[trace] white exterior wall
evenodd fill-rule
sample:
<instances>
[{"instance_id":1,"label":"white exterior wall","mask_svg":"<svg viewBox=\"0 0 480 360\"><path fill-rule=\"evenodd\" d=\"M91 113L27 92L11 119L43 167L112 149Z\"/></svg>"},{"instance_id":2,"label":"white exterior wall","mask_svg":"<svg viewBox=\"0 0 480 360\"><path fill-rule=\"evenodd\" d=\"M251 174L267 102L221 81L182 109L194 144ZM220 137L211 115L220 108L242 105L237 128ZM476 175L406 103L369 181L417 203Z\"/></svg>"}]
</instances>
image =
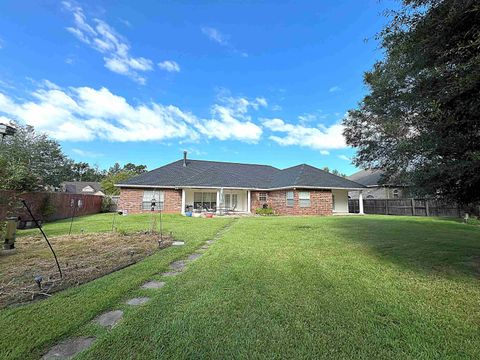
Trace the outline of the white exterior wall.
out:
<instances>
[{"instance_id":1,"label":"white exterior wall","mask_svg":"<svg viewBox=\"0 0 480 360\"><path fill-rule=\"evenodd\" d=\"M333 189L332 192L333 195L335 200L333 211L335 213L348 213L348 190L337 190Z\"/></svg>"}]
</instances>

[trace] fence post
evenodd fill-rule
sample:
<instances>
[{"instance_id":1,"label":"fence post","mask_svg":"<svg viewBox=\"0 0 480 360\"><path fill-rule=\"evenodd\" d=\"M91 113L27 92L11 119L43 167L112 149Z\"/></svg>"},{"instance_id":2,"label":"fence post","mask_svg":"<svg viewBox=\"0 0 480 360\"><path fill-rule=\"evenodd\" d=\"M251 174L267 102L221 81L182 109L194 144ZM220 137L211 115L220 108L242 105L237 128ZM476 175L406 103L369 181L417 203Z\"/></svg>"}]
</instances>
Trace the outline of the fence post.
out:
<instances>
[{"instance_id":1,"label":"fence post","mask_svg":"<svg viewBox=\"0 0 480 360\"><path fill-rule=\"evenodd\" d=\"M385 199L385 214L387 215L389 214L389 210L388 203L389 199Z\"/></svg>"},{"instance_id":2,"label":"fence post","mask_svg":"<svg viewBox=\"0 0 480 360\"><path fill-rule=\"evenodd\" d=\"M426 216L428 217L430 216L429 209L429 199L425 199L425 204Z\"/></svg>"},{"instance_id":3,"label":"fence post","mask_svg":"<svg viewBox=\"0 0 480 360\"><path fill-rule=\"evenodd\" d=\"M411 198L412 215L413 216L415 216L415 202L414 198Z\"/></svg>"}]
</instances>

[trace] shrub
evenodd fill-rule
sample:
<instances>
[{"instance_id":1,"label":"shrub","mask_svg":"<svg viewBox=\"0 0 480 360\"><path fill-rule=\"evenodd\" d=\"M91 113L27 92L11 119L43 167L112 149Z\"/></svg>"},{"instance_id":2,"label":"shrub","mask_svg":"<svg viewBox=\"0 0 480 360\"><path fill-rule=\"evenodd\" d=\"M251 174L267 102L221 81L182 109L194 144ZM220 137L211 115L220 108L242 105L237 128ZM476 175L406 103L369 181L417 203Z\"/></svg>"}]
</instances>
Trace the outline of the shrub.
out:
<instances>
[{"instance_id":1,"label":"shrub","mask_svg":"<svg viewBox=\"0 0 480 360\"><path fill-rule=\"evenodd\" d=\"M265 208L258 208L256 209L256 213L257 215L268 216L275 215L274 211L271 207L267 207Z\"/></svg>"},{"instance_id":2,"label":"shrub","mask_svg":"<svg viewBox=\"0 0 480 360\"><path fill-rule=\"evenodd\" d=\"M43 199L43 200L40 206L39 210L43 220L48 220L51 216L55 214L56 209L49 194L47 194Z\"/></svg>"},{"instance_id":3,"label":"shrub","mask_svg":"<svg viewBox=\"0 0 480 360\"><path fill-rule=\"evenodd\" d=\"M102 200L101 211L103 213L107 212L111 212L115 210L116 208L116 204L114 200L109 196L107 195L108 196L104 196Z\"/></svg>"}]
</instances>

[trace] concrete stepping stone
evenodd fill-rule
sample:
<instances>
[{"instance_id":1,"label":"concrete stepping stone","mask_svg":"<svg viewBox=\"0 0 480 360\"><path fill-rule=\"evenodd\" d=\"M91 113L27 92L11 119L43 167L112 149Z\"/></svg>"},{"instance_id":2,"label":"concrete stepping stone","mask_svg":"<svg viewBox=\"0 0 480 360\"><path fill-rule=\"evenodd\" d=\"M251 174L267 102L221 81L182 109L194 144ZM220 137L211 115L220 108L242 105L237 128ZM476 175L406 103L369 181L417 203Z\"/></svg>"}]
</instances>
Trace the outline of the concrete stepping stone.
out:
<instances>
[{"instance_id":1,"label":"concrete stepping stone","mask_svg":"<svg viewBox=\"0 0 480 360\"><path fill-rule=\"evenodd\" d=\"M211 244L213 244L215 240L207 240L206 243L210 245Z\"/></svg>"},{"instance_id":2,"label":"concrete stepping stone","mask_svg":"<svg viewBox=\"0 0 480 360\"><path fill-rule=\"evenodd\" d=\"M176 246L183 246L185 243L182 241L175 241L171 243L173 244L171 245Z\"/></svg>"},{"instance_id":3,"label":"concrete stepping stone","mask_svg":"<svg viewBox=\"0 0 480 360\"><path fill-rule=\"evenodd\" d=\"M113 328L123 317L123 311L121 310L115 310L113 311L107 312L97 317L95 320L96 323L101 326L109 329Z\"/></svg>"},{"instance_id":4,"label":"concrete stepping stone","mask_svg":"<svg viewBox=\"0 0 480 360\"><path fill-rule=\"evenodd\" d=\"M147 289L159 289L163 287L166 283L164 282L153 280L148 282L142 285L142 288Z\"/></svg>"},{"instance_id":5,"label":"concrete stepping stone","mask_svg":"<svg viewBox=\"0 0 480 360\"><path fill-rule=\"evenodd\" d=\"M170 264L170 268L176 271L183 271L186 265L186 261L184 260L178 260L180 261L176 261Z\"/></svg>"},{"instance_id":6,"label":"concrete stepping stone","mask_svg":"<svg viewBox=\"0 0 480 360\"><path fill-rule=\"evenodd\" d=\"M151 299L148 297L136 297L138 298L133 298L127 301L126 304L133 306L136 306L143 305L149 301Z\"/></svg>"},{"instance_id":7,"label":"concrete stepping stone","mask_svg":"<svg viewBox=\"0 0 480 360\"><path fill-rule=\"evenodd\" d=\"M58 359L70 359L74 357L78 353L87 349L92 345L96 338L94 337L79 337L66 340L52 347L42 358L43 360Z\"/></svg>"},{"instance_id":8,"label":"concrete stepping stone","mask_svg":"<svg viewBox=\"0 0 480 360\"><path fill-rule=\"evenodd\" d=\"M187 259L190 261L194 261L203 255L204 254L198 253L194 253L190 255L189 255Z\"/></svg>"},{"instance_id":9,"label":"concrete stepping stone","mask_svg":"<svg viewBox=\"0 0 480 360\"><path fill-rule=\"evenodd\" d=\"M203 245L200 249L201 249L205 250L209 248L209 245L205 244L207 245Z\"/></svg>"},{"instance_id":10,"label":"concrete stepping stone","mask_svg":"<svg viewBox=\"0 0 480 360\"><path fill-rule=\"evenodd\" d=\"M180 272L176 271L168 271L160 274L162 275L160 276L176 276L180 274Z\"/></svg>"}]
</instances>

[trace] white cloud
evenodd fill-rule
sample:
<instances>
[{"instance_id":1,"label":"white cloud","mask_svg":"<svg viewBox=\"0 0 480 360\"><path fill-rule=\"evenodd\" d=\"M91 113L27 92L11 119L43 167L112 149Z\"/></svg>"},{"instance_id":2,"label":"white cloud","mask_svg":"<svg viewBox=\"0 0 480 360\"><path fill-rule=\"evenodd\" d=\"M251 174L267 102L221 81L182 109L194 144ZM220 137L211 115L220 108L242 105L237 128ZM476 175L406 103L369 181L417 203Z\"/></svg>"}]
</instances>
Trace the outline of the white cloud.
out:
<instances>
[{"instance_id":1,"label":"white cloud","mask_svg":"<svg viewBox=\"0 0 480 360\"><path fill-rule=\"evenodd\" d=\"M203 124L199 124L197 128L204 135L210 138L216 138L221 140L234 139L254 143L260 139L263 131L260 126L252 122L251 118L248 114L249 108L256 110L261 106L265 106L266 100L262 98L258 98L253 101L243 97L237 98L229 96L220 96L219 100L221 104L215 104L212 108L212 119L206 120ZM257 99L263 99L263 101Z\"/></svg>"},{"instance_id":2,"label":"white cloud","mask_svg":"<svg viewBox=\"0 0 480 360\"><path fill-rule=\"evenodd\" d=\"M86 157L91 157L93 158L103 156L104 154L96 152L89 151L76 148L73 148L72 151L74 153L81 156Z\"/></svg>"},{"instance_id":3,"label":"white cloud","mask_svg":"<svg viewBox=\"0 0 480 360\"><path fill-rule=\"evenodd\" d=\"M241 97L224 96L218 99L218 103L211 107L211 117L206 119L200 118L189 112L172 105L165 105L153 102L148 104L130 104L124 97L116 95L106 88L95 89L88 87L82 87L63 89L48 81L43 81L42 87L31 93L30 100L15 100L0 91L0 115L3 114L15 120L29 124L59 140L68 141L87 141L98 139L122 142L178 139L184 141L198 141L201 135L209 139L232 140L255 142L259 140L263 129L252 121L249 111L257 109L266 103L259 98L252 100Z\"/></svg>"},{"instance_id":4,"label":"white cloud","mask_svg":"<svg viewBox=\"0 0 480 360\"><path fill-rule=\"evenodd\" d=\"M342 89L338 86L334 86L330 88L329 87L329 92L337 92L341 90Z\"/></svg>"},{"instance_id":5,"label":"white cloud","mask_svg":"<svg viewBox=\"0 0 480 360\"><path fill-rule=\"evenodd\" d=\"M140 75L139 72L144 72L153 70L153 62L149 59L142 57L134 57L130 55L130 46L126 40L104 21L95 18L90 24L81 7L68 1L64 1L63 5L66 10L72 13L74 20L74 26L67 27L67 31L74 35L77 39L93 48L104 56L105 67L113 72L127 76L141 84L145 84L146 78Z\"/></svg>"},{"instance_id":6,"label":"white cloud","mask_svg":"<svg viewBox=\"0 0 480 360\"><path fill-rule=\"evenodd\" d=\"M245 52L237 49L237 48L230 43L229 38L231 38L227 35L223 34L217 29L210 27L202 27L201 29L202 33L208 37L211 40L227 48L232 52L238 54L243 57L248 57L248 53Z\"/></svg>"},{"instance_id":7,"label":"white cloud","mask_svg":"<svg viewBox=\"0 0 480 360\"><path fill-rule=\"evenodd\" d=\"M320 150L320 154L324 155L328 155L331 153L327 150Z\"/></svg>"},{"instance_id":8,"label":"white cloud","mask_svg":"<svg viewBox=\"0 0 480 360\"><path fill-rule=\"evenodd\" d=\"M351 159L345 155L338 155L338 158L346 161L351 161Z\"/></svg>"},{"instance_id":9,"label":"white cloud","mask_svg":"<svg viewBox=\"0 0 480 360\"><path fill-rule=\"evenodd\" d=\"M165 61L158 63L158 65L161 69L166 71L169 72L180 72L180 66L174 61L169 60L165 60Z\"/></svg>"},{"instance_id":10,"label":"white cloud","mask_svg":"<svg viewBox=\"0 0 480 360\"><path fill-rule=\"evenodd\" d=\"M221 32L214 28L208 27L202 27L201 29L202 33L212 40L213 41L223 46L225 46L229 45L229 43L227 37L221 33Z\"/></svg>"},{"instance_id":11,"label":"white cloud","mask_svg":"<svg viewBox=\"0 0 480 360\"><path fill-rule=\"evenodd\" d=\"M330 149L339 149L347 147L344 137L342 133L344 127L340 124L335 124L328 127L324 126L314 127L308 127L303 125L286 123L281 119L275 118L273 119L263 119L263 125L274 133L281 133L285 134L284 136L272 135L268 138L283 146L289 146L293 145L312 148L313 149L321 151L327 151Z\"/></svg>"}]
</instances>

